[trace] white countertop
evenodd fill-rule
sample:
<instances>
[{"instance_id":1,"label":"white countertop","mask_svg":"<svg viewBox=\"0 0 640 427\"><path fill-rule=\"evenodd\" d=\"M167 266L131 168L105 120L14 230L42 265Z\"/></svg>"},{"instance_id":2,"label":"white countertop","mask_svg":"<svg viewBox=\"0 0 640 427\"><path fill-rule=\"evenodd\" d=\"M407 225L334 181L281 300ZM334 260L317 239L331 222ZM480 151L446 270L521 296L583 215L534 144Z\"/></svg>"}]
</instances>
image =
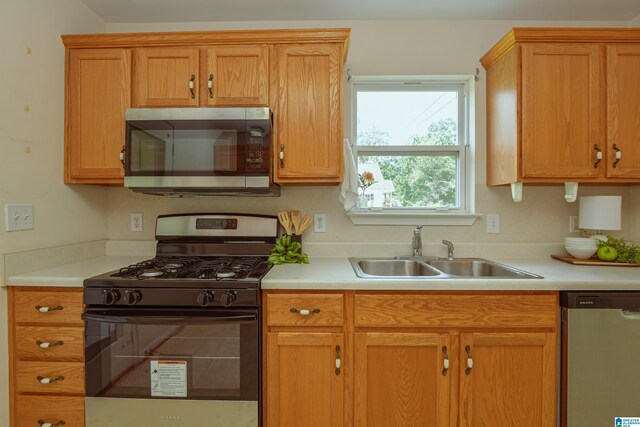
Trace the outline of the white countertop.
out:
<instances>
[{"instance_id":1,"label":"white countertop","mask_svg":"<svg viewBox=\"0 0 640 427\"><path fill-rule=\"evenodd\" d=\"M552 259L523 260L493 259L491 260L543 276L543 279L474 278L464 279L402 279L394 280L357 278L346 256L337 258L312 258L309 265L293 264L275 266L262 281L262 289L319 289L382 290L593 290L640 290L640 267L577 266Z\"/></svg>"},{"instance_id":2,"label":"white countertop","mask_svg":"<svg viewBox=\"0 0 640 427\"><path fill-rule=\"evenodd\" d=\"M84 279L112 271L149 258L144 256L139 257L127 256L102 256L85 260L27 273L11 276L7 280L7 286L45 286L68 287L82 287Z\"/></svg>"},{"instance_id":3,"label":"white countertop","mask_svg":"<svg viewBox=\"0 0 640 427\"><path fill-rule=\"evenodd\" d=\"M575 266L549 258L532 260L512 259L492 259L498 262L543 276L545 279L506 279L498 278L476 279L401 279L397 280L375 279L363 279L356 276L347 257L312 257L309 265L293 264L276 266L262 279L262 289L361 290L613 290L640 290L640 267ZM7 286L58 286L81 287L84 279L115 270L148 258L148 256L103 256L13 276L7 278Z\"/></svg>"}]
</instances>

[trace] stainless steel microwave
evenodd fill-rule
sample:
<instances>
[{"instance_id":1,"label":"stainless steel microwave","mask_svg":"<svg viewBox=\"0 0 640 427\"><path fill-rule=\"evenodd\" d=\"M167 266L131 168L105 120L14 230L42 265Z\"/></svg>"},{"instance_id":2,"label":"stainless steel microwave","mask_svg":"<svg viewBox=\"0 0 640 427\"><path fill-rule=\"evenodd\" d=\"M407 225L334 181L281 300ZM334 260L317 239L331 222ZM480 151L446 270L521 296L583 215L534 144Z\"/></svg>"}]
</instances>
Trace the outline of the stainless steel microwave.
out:
<instances>
[{"instance_id":1,"label":"stainless steel microwave","mask_svg":"<svg viewBox=\"0 0 640 427\"><path fill-rule=\"evenodd\" d=\"M125 186L137 192L174 196L195 195L279 195L279 187L273 184L271 178L271 147L272 121L270 109L266 108L135 108L126 110L126 140L122 158L125 170Z\"/></svg>"}]
</instances>

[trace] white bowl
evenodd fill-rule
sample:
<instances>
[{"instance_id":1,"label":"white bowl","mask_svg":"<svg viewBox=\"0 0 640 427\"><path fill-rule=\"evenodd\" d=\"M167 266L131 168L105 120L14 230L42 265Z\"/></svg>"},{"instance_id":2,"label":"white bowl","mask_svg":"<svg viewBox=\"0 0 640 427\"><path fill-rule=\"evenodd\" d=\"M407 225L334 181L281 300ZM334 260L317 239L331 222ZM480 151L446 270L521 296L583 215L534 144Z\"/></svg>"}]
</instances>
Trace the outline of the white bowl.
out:
<instances>
[{"instance_id":1,"label":"white bowl","mask_svg":"<svg viewBox=\"0 0 640 427\"><path fill-rule=\"evenodd\" d=\"M579 239L575 238L571 239L569 238L565 238L565 246L582 247L597 247L598 242L592 239Z\"/></svg>"},{"instance_id":2,"label":"white bowl","mask_svg":"<svg viewBox=\"0 0 640 427\"><path fill-rule=\"evenodd\" d=\"M565 243L565 247L585 248L597 248L597 244L593 243L594 244L583 244L569 243Z\"/></svg>"},{"instance_id":3,"label":"white bowl","mask_svg":"<svg viewBox=\"0 0 640 427\"><path fill-rule=\"evenodd\" d=\"M564 241L567 243L587 244L588 243L590 244L597 243L594 239L588 238L583 238L565 237Z\"/></svg>"},{"instance_id":4,"label":"white bowl","mask_svg":"<svg viewBox=\"0 0 640 427\"><path fill-rule=\"evenodd\" d=\"M569 254L576 258L581 259L587 259L592 257L597 251L597 247L589 248L581 248L570 246L565 246L565 248Z\"/></svg>"}]
</instances>

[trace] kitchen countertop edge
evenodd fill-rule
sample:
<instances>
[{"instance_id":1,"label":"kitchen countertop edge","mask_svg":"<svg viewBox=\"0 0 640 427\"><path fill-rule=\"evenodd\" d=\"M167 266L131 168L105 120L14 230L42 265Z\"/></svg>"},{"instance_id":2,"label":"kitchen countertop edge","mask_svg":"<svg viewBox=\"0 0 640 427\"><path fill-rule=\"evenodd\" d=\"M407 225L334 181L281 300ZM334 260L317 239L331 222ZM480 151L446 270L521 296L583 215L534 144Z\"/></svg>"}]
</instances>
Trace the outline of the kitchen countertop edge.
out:
<instances>
[{"instance_id":1,"label":"kitchen countertop edge","mask_svg":"<svg viewBox=\"0 0 640 427\"><path fill-rule=\"evenodd\" d=\"M308 265L295 264L275 266L262 280L261 288L265 290L370 290L393 291L421 291L425 290L444 291L564 291L572 290L589 291L640 291L640 268L626 267L577 266L550 259L523 260L519 259L492 259L496 261L523 270L543 276L543 279L480 278L440 279L400 279L394 280L357 278L347 257L314 257ZM85 260L27 273L7 277L6 286L73 287L82 287L84 279L115 270L148 258L144 256L102 256Z\"/></svg>"}]
</instances>

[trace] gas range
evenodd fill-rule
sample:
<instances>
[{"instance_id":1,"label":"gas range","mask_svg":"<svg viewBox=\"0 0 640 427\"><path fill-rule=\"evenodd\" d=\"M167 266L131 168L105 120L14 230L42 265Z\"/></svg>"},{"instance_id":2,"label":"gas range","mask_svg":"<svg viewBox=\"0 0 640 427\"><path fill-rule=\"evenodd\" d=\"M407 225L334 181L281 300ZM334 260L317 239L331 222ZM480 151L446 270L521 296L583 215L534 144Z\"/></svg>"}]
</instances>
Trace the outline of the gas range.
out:
<instances>
[{"instance_id":1,"label":"gas range","mask_svg":"<svg viewBox=\"0 0 640 427\"><path fill-rule=\"evenodd\" d=\"M175 307L258 307L260 281L270 268L267 259L278 232L277 218L273 216L218 214L189 214L185 215L166 215L158 217L156 228L156 257L84 280L84 303L89 306L152 306Z\"/></svg>"}]
</instances>

